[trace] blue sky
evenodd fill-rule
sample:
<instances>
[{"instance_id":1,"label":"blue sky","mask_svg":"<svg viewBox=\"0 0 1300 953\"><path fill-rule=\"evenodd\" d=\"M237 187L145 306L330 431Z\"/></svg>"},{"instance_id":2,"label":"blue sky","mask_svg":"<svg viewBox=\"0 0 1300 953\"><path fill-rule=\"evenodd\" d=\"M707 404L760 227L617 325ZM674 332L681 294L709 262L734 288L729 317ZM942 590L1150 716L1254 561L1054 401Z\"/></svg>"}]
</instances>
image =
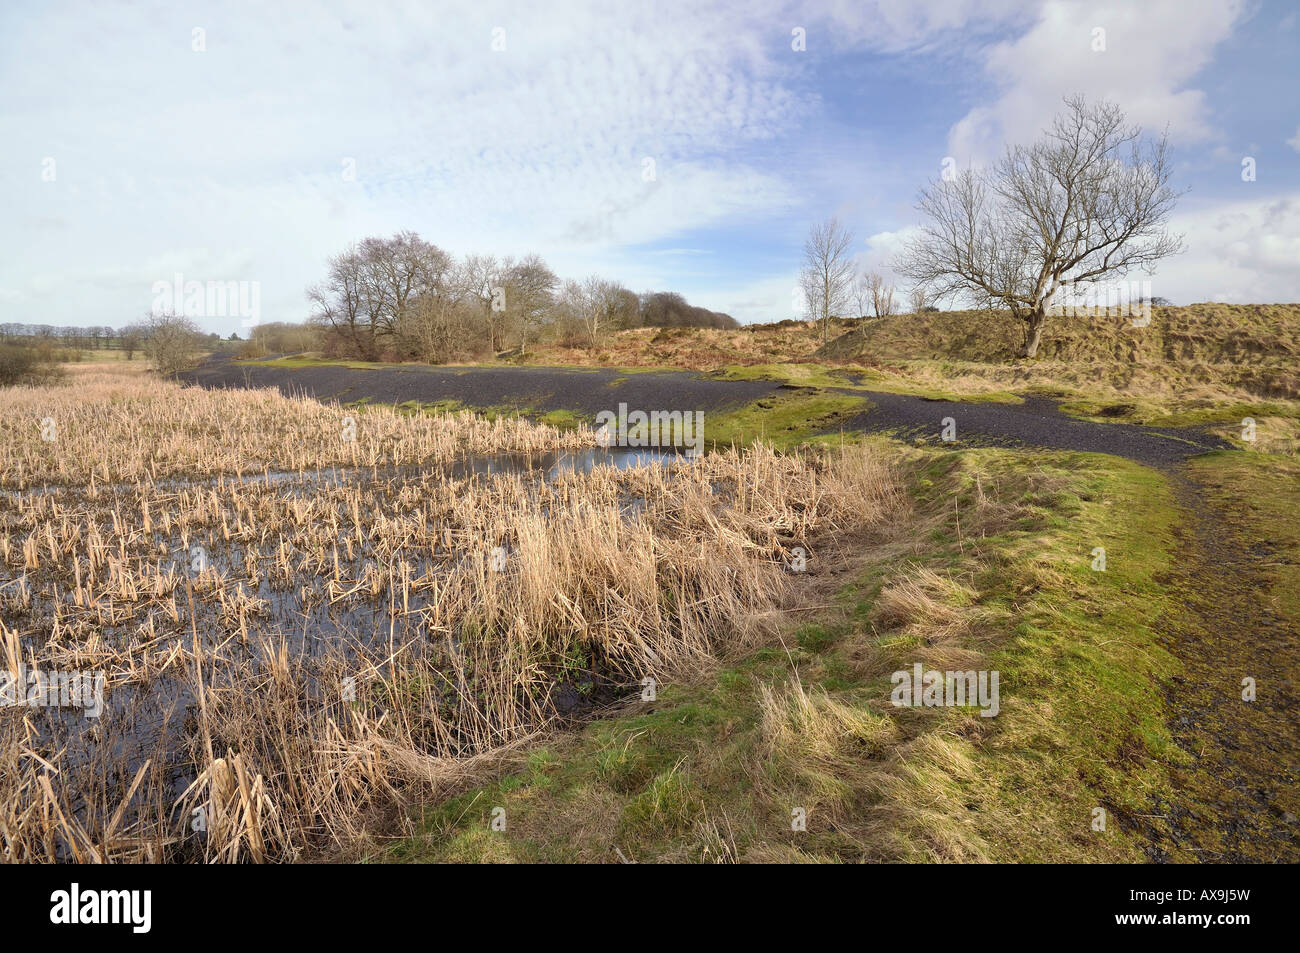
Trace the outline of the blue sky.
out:
<instances>
[{"instance_id":1,"label":"blue sky","mask_svg":"<svg viewBox=\"0 0 1300 953\"><path fill-rule=\"evenodd\" d=\"M789 318L803 237L811 223L835 213L853 230L862 266L883 270L917 219L913 205L918 188L939 173L944 157L978 165L1011 141L1030 140L1071 92L1111 98L1148 129L1169 128L1184 196L1174 219L1189 248L1152 277L1154 293L1179 303L1300 301L1300 4L1260 2L1033 3L986 0L789 3L484 3L105 4L6 3L0 16L0 321L120 326L150 309L158 281L256 282L262 320L300 320L308 311L303 289L321 276L327 257L366 235L412 229L452 253L541 254L565 278L600 272L637 290L670 289L746 321ZM242 330L238 314L199 317L210 331ZM1240 178L1245 155L1256 159L1256 181ZM791 48L798 28L805 30L805 50Z\"/></svg>"}]
</instances>

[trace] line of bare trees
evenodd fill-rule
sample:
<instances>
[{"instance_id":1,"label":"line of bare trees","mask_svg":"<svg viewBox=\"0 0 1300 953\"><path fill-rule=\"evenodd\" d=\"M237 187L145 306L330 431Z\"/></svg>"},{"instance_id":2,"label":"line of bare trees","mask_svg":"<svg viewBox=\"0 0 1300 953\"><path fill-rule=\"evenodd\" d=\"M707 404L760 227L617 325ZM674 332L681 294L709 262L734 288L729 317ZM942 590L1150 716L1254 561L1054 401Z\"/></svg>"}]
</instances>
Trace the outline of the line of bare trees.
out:
<instances>
[{"instance_id":1,"label":"line of bare trees","mask_svg":"<svg viewBox=\"0 0 1300 953\"><path fill-rule=\"evenodd\" d=\"M56 342L64 348L90 350L121 346L121 337L124 332L108 326L58 326L12 322L0 323L0 342L13 341L19 343L35 339Z\"/></svg>"},{"instance_id":2,"label":"line of bare trees","mask_svg":"<svg viewBox=\"0 0 1300 953\"><path fill-rule=\"evenodd\" d=\"M937 179L922 190L918 206L926 221L891 268L912 283L910 302L914 313L932 308L936 300L957 300L976 308L1007 310L1022 326L1021 356L1033 359L1041 345L1054 297L1078 286L1120 279L1136 268L1149 272L1158 261L1182 251L1183 240L1166 227L1179 193L1171 187L1172 166L1166 136L1144 140L1140 127L1129 125L1120 106L1072 97L1041 138L1029 145L1009 145L1001 158L987 167ZM833 317L873 313L879 317L892 312L894 287L878 274L854 271L852 234L834 219L812 227L805 246L801 282L807 316L820 323L825 341Z\"/></svg>"},{"instance_id":3,"label":"line of bare trees","mask_svg":"<svg viewBox=\"0 0 1300 953\"><path fill-rule=\"evenodd\" d=\"M883 318L896 312L895 285L877 272L864 269L855 262L852 252L855 237L835 217L811 228L804 249L804 264L799 278L806 316L819 324L823 342L828 341L833 318L849 316ZM921 310L927 303L924 292L917 288L911 300L921 303L915 310Z\"/></svg>"},{"instance_id":4,"label":"line of bare trees","mask_svg":"<svg viewBox=\"0 0 1300 953\"><path fill-rule=\"evenodd\" d=\"M312 321L323 330L328 352L371 360L415 360L440 363L511 351L521 353L543 337L572 345L596 346L610 331L638 326L683 324L734 327L738 324L729 316L689 306L680 295L653 291L639 296L619 283L598 276L562 281L537 254L518 259L472 254L459 260L409 230L389 237L367 238L330 259L325 280L307 290L313 309Z\"/></svg>"}]
</instances>

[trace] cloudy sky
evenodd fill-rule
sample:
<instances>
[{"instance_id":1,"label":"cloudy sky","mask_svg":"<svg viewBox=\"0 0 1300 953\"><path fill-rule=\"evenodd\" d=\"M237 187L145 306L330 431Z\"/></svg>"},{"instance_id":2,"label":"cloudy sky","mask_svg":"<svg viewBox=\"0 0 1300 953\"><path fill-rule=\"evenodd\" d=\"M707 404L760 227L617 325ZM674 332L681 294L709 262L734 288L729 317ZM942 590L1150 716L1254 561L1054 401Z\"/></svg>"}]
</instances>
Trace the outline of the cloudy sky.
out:
<instances>
[{"instance_id":1,"label":"cloudy sky","mask_svg":"<svg viewBox=\"0 0 1300 953\"><path fill-rule=\"evenodd\" d=\"M841 0L830 2L495 3L57 3L4 0L0 19L0 321L119 326L148 312L159 281L257 282L261 321L303 319L306 287L321 277L326 259L360 237L410 228L452 253L542 254L563 277L602 273L638 290L669 289L746 321L788 318L803 239L810 223L835 213L853 229L864 264L883 265L916 219L915 193L951 157L964 167L1038 133L1071 92L1112 98L1148 129L1169 131L1182 198L1174 223L1189 249L1153 276L1153 292L1177 303L1300 301L1300 28L1294 3L1183 0L1098 3L983 0ZM240 317L202 317L209 331L240 330ZM1254 159L1254 181L1243 181L1244 158Z\"/></svg>"}]
</instances>

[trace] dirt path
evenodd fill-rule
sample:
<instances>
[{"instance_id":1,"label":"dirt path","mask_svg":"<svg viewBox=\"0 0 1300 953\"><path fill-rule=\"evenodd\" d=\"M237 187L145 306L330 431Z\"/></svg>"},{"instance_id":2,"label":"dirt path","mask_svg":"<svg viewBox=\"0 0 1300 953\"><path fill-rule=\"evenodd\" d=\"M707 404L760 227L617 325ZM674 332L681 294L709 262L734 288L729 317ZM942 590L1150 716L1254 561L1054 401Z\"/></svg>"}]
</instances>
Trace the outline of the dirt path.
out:
<instances>
[{"instance_id":1,"label":"dirt path","mask_svg":"<svg viewBox=\"0 0 1300 953\"><path fill-rule=\"evenodd\" d=\"M1174 789L1155 803L1147 832L1152 860L1182 862L1297 862L1300 858L1297 821L1300 762L1300 724L1296 717L1298 698L1294 677L1300 670L1300 634L1269 606L1268 583L1259 566L1273 554L1270 544L1245 537L1246 522L1216 503L1192 474L1183 469L1171 476L1185 521L1179 529L1176 569L1168 584L1185 597L1177 613L1163 621L1163 643L1182 663L1184 670L1165 690L1171 729L1177 744L1192 757L1189 763L1173 770ZM1256 701L1242 700L1242 680L1248 676L1256 680Z\"/></svg>"}]
</instances>

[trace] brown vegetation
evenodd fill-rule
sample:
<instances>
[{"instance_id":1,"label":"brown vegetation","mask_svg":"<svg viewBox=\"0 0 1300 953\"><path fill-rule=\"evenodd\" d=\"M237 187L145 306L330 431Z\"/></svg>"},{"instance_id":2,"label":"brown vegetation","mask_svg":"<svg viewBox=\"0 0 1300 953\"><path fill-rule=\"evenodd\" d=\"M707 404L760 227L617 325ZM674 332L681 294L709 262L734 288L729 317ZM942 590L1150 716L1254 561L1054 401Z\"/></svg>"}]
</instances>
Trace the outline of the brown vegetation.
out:
<instances>
[{"instance_id":1,"label":"brown vegetation","mask_svg":"<svg viewBox=\"0 0 1300 953\"><path fill-rule=\"evenodd\" d=\"M789 594L785 562L790 546L881 520L894 503L894 479L876 451L864 448L786 457L763 447L708 456L692 464L543 474L528 463L486 477L455 465L468 452L544 453L591 444L593 434L469 416L406 416L391 410L355 411L355 441L341 440L341 410L265 392L204 392L120 374L83 376L78 389L22 389L3 392L0 517L1 629L6 670L105 672L105 714L95 721L67 709L4 708L0 713L0 858L11 860L290 860L351 846L382 812L415 790L427 794L466 768L563 716L575 717L669 674L768 635ZM43 441L36 415L57 421L56 440Z\"/></svg>"}]
</instances>

